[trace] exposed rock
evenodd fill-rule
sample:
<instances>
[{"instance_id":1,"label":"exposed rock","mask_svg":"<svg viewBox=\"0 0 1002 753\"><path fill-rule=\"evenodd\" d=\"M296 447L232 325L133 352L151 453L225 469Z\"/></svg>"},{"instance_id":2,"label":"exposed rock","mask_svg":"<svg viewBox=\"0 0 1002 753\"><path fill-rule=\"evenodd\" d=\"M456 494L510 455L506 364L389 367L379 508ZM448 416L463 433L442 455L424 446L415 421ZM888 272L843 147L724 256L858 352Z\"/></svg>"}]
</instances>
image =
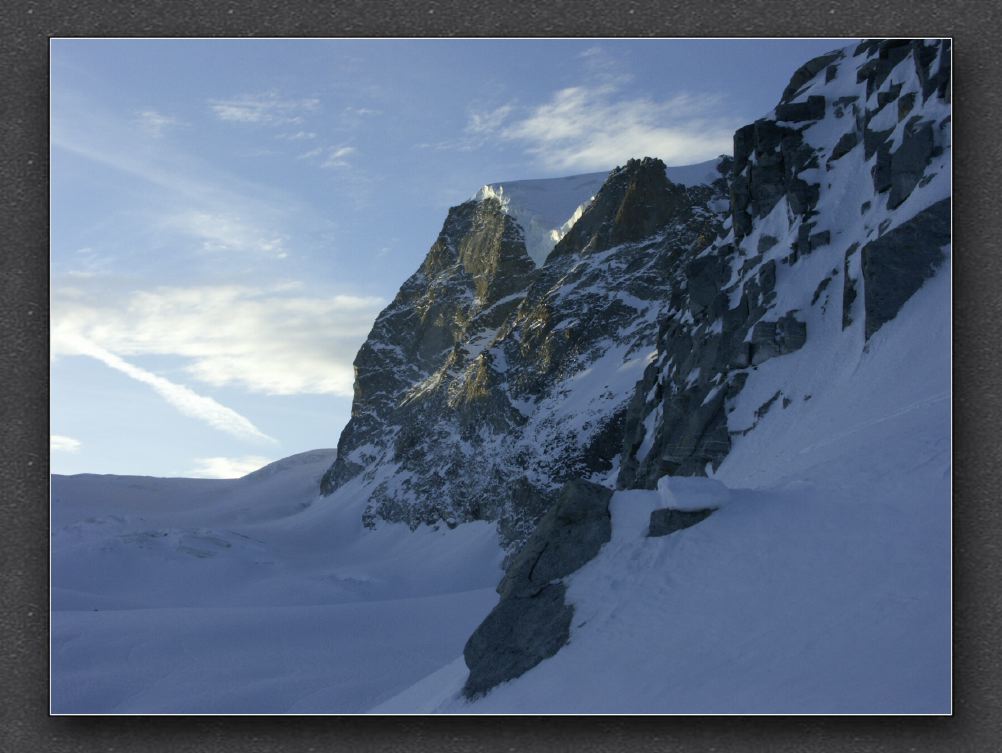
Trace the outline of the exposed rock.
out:
<instances>
[{"instance_id":1,"label":"exposed rock","mask_svg":"<svg viewBox=\"0 0 1002 753\"><path fill-rule=\"evenodd\" d=\"M826 104L824 96L810 96L806 101L802 102L781 104L776 107L776 117L778 121L797 122L818 120L824 117Z\"/></svg>"},{"instance_id":2,"label":"exposed rock","mask_svg":"<svg viewBox=\"0 0 1002 753\"><path fill-rule=\"evenodd\" d=\"M462 690L468 699L481 696L497 685L520 676L543 660L555 654L568 640L573 608L565 602L566 587L561 582L546 587L531 598L515 598L501 601L477 628L464 646L464 658L470 673Z\"/></svg>"},{"instance_id":3,"label":"exposed rock","mask_svg":"<svg viewBox=\"0 0 1002 753\"><path fill-rule=\"evenodd\" d=\"M878 329L895 316L904 304L932 274L945 257L942 248L950 242L950 200L944 199L923 210L910 220L865 245L861 250L864 301L865 305L865 335L868 340Z\"/></svg>"},{"instance_id":4,"label":"exposed rock","mask_svg":"<svg viewBox=\"0 0 1002 753\"><path fill-rule=\"evenodd\" d=\"M704 520L713 513L716 509L690 510L658 509L651 512L648 535L650 537L664 536L692 526Z\"/></svg>"},{"instance_id":5,"label":"exposed rock","mask_svg":"<svg viewBox=\"0 0 1002 753\"><path fill-rule=\"evenodd\" d=\"M786 103L793 99L801 88L815 77L821 70L826 70L826 80L830 81L834 75L834 69L838 67L830 65L843 57L843 52L839 50L813 58L796 70L790 80L781 97L781 102Z\"/></svg>"},{"instance_id":6,"label":"exposed rock","mask_svg":"<svg viewBox=\"0 0 1002 753\"><path fill-rule=\"evenodd\" d=\"M822 279L815 290L812 296L811 305L815 305L821 296L831 283L834 277L834 272L833 274Z\"/></svg>"},{"instance_id":7,"label":"exposed rock","mask_svg":"<svg viewBox=\"0 0 1002 753\"><path fill-rule=\"evenodd\" d=\"M596 484L575 479L564 486L552 508L542 519L525 545L512 560L498 588L501 600L471 636L464 649L464 657L470 673L463 692L469 697L480 695L499 683L518 676L556 652L567 641L573 609L564 602L565 586L559 581L591 560L611 537L611 519L608 506L613 491Z\"/></svg>"},{"instance_id":8,"label":"exposed rock","mask_svg":"<svg viewBox=\"0 0 1002 753\"><path fill-rule=\"evenodd\" d=\"M551 257L574 253L602 251L622 243L635 242L648 238L674 220L691 205L684 187L671 183L666 176L666 167L660 159L645 158L641 160L630 160L625 167L614 170L595 198L591 206L551 252Z\"/></svg>"},{"instance_id":9,"label":"exposed rock","mask_svg":"<svg viewBox=\"0 0 1002 753\"><path fill-rule=\"evenodd\" d=\"M846 133L841 137L832 150L829 162L838 160L854 148L859 142L858 134L854 130Z\"/></svg>"},{"instance_id":10,"label":"exposed rock","mask_svg":"<svg viewBox=\"0 0 1002 753\"><path fill-rule=\"evenodd\" d=\"M878 110L881 109L898 98L903 84L898 83L891 86L887 89L877 93L877 106Z\"/></svg>"},{"instance_id":11,"label":"exposed rock","mask_svg":"<svg viewBox=\"0 0 1002 753\"><path fill-rule=\"evenodd\" d=\"M749 234L753 217L764 217L783 196L787 197L795 214L807 214L817 201L818 187L800 178L801 171L817 165L817 158L812 148L804 142L800 131L763 119L737 130L734 137L734 175L731 182L731 205L734 231L737 239ZM782 108L817 107L816 101L813 105L802 103L778 106L777 111ZM823 112L824 100L822 96L821 106Z\"/></svg>"},{"instance_id":12,"label":"exposed rock","mask_svg":"<svg viewBox=\"0 0 1002 753\"><path fill-rule=\"evenodd\" d=\"M902 145L890 156L890 193L888 199L888 206L893 209L900 205L911 193L922 178L933 153L934 146L933 125L931 121L920 122L918 118L914 118L906 124L902 137Z\"/></svg>"},{"instance_id":13,"label":"exposed rock","mask_svg":"<svg viewBox=\"0 0 1002 753\"><path fill-rule=\"evenodd\" d=\"M797 320L792 312L790 312L777 321L759 321L752 330L751 341L752 364L756 366L774 357L794 352L802 347L806 341L807 333L806 324Z\"/></svg>"},{"instance_id":14,"label":"exposed rock","mask_svg":"<svg viewBox=\"0 0 1002 753\"><path fill-rule=\"evenodd\" d=\"M687 263L719 234L725 215L717 208L728 190L724 177L714 186L681 186L668 182L661 160L632 160L614 173L541 268L532 266L518 226L494 197L455 207L421 268L379 318L356 360L356 395L351 422L342 434L337 463L324 478L322 490L328 494L356 477L369 501L362 522L372 527L382 520L418 525L481 520L496 521L503 542L511 552L525 541L563 483L572 478L609 473L622 447L625 408L631 394L588 394L579 425L571 429L553 408L576 386L572 378L614 349L619 360L638 359L654 345L661 313L671 305L664 292L685 288ZM703 270L698 263L691 268L688 283L705 293L704 305L713 310L723 278L715 260Z\"/></svg>"},{"instance_id":15,"label":"exposed rock","mask_svg":"<svg viewBox=\"0 0 1002 753\"><path fill-rule=\"evenodd\" d=\"M563 486L555 503L539 522L535 532L513 559L498 588L502 598L512 596L529 597L552 581L570 574L594 557L611 536L611 521L608 505L613 492L604 486L575 478Z\"/></svg>"},{"instance_id":16,"label":"exposed rock","mask_svg":"<svg viewBox=\"0 0 1002 753\"><path fill-rule=\"evenodd\" d=\"M757 253L762 254L772 248L778 243L778 239L772 236L764 234L759 237L757 245Z\"/></svg>"},{"instance_id":17,"label":"exposed rock","mask_svg":"<svg viewBox=\"0 0 1002 753\"><path fill-rule=\"evenodd\" d=\"M912 110L915 104L915 93L908 93L898 99L897 105L898 109L898 121L901 122Z\"/></svg>"},{"instance_id":18,"label":"exposed rock","mask_svg":"<svg viewBox=\"0 0 1002 753\"><path fill-rule=\"evenodd\" d=\"M812 251L822 246L827 245L831 242L831 234L829 230L824 230L810 235L809 240L809 247Z\"/></svg>"}]
</instances>

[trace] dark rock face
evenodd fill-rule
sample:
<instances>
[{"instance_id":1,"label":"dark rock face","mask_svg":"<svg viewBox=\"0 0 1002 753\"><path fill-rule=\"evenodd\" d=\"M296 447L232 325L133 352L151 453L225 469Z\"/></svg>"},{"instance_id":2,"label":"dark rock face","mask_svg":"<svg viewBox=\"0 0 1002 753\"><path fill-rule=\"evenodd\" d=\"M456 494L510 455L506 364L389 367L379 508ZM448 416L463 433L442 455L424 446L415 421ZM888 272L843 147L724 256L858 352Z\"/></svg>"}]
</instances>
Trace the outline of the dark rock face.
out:
<instances>
[{"instance_id":1,"label":"dark rock face","mask_svg":"<svg viewBox=\"0 0 1002 753\"><path fill-rule=\"evenodd\" d=\"M904 129L902 145L890 156L890 192L887 203L890 208L896 208L908 197L920 181L933 154L934 146L933 123L916 118L909 122Z\"/></svg>"},{"instance_id":2,"label":"dark rock face","mask_svg":"<svg viewBox=\"0 0 1002 753\"><path fill-rule=\"evenodd\" d=\"M835 74L833 63L843 58L844 52L839 50L813 58L795 71L781 97L781 103L786 103L792 100L800 90L823 70L826 70L826 81L831 81Z\"/></svg>"},{"instance_id":3,"label":"dark rock face","mask_svg":"<svg viewBox=\"0 0 1002 753\"><path fill-rule=\"evenodd\" d=\"M786 195L794 212L801 215L808 214L817 200L818 190L817 185L802 178L800 173L818 165L815 151L804 141L800 131L763 119L737 130L734 137L734 173L731 183L731 204L734 232L737 240L750 233L754 219L763 217L770 212L779 200ZM776 112L783 110L789 120L824 116L824 98L812 98L812 104L806 104L802 112L799 103L780 105Z\"/></svg>"},{"instance_id":4,"label":"dark rock face","mask_svg":"<svg viewBox=\"0 0 1002 753\"><path fill-rule=\"evenodd\" d=\"M739 129L734 136L734 172L731 183L733 237L722 238L700 253L685 295L677 296L659 332L656 354L639 382L626 414L624 445L617 485L621 488L653 488L661 475L701 475L718 467L730 451L732 438L752 431L758 412L747 427L730 426L728 416L751 371L769 360L797 352L810 336L803 317L792 310L776 310L777 261L793 275L809 257L832 257L809 286L801 306L828 306L826 291L837 273L843 274L841 326L851 327L854 301L867 297L865 330L870 334L916 290L938 257L928 250L905 257L900 246L914 242L906 228L887 232L890 219L870 230L870 247L863 262L859 245L843 241L821 208L825 173L843 169L846 160L859 160L872 171L872 184L840 188L861 199L863 215L879 206L875 194L886 194L891 211L929 177L929 166L947 139L931 127L943 120L941 105L949 80L948 45L917 40L877 40L812 63L794 77L772 119L763 119ZM835 143L808 142L810 120L795 128L793 121L816 116L845 122ZM755 230L785 197L788 232L776 231L776 216L771 214L767 233ZM921 71L924 95L919 96L902 85L912 66ZM839 95L828 102L825 85L835 80L827 71L838 59ZM895 120L903 97L910 120L897 127ZM784 256L776 255L777 234L784 237L790 251ZM845 76L858 80L859 92L846 94ZM943 236L941 227L931 235L934 247ZM898 263L910 265L910 272L894 271Z\"/></svg>"},{"instance_id":5,"label":"dark rock face","mask_svg":"<svg viewBox=\"0 0 1002 753\"><path fill-rule=\"evenodd\" d=\"M564 484L555 503L539 522L535 532L512 560L505 576L497 588L501 597L531 597L549 583L573 572L592 559L611 536L611 519L608 507L612 494L611 489L589 482L576 479Z\"/></svg>"},{"instance_id":6,"label":"dark rock face","mask_svg":"<svg viewBox=\"0 0 1002 753\"><path fill-rule=\"evenodd\" d=\"M777 106L775 111L777 120L791 122L814 121L824 117L826 106L826 102L824 96L812 96L803 102L781 104Z\"/></svg>"},{"instance_id":7,"label":"dark rock face","mask_svg":"<svg viewBox=\"0 0 1002 753\"><path fill-rule=\"evenodd\" d=\"M950 200L944 199L927 208L911 219L864 246L861 252L862 259L863 290L865 306L865 335L868 340L883 324L894 318L904 304L934 272L944 259L943 247L950 242Z\"/></svg>"},{"instance_id":8,"label":"dark rock face","mask_svg":"<svg viewBox=\"0 0 1002 753\"><path fill-rule=\"evenodd\" d=\"M695 525L710 516L716 509L706 509L686 511L671 509L659 509L651 512L648 536L653 537L664 536Z\"/></svg>"},{"instance_id":9,"label":"dark rock face","mask_svg":"<svg viewBox=\"0 0 1002 753\"><path fill-rule=\"evenodd\" d=\"M513 559L505 576L497 588L502 599L471 636L464 649L464 660L471 671L463 690L467 697L477 697L502 682L515 678L558 651L568 640L573 608L563 601L566 589L561 580L592 559L611 537L611 520L608 506L613 492L606 487L575 479L564 486L554 506L540 521L533 535Z\"/></svg>"},{"instance_id":10,"label":"dark rock face","mask_svg":"<svg viewBox=\"0 0 1002 753\"><path fill-rule=\"evenodd\" d=\"M650 237L678 218L679 214L690 210L691 202L685 188L668 182L664 163L660 159L645 158L641 160L630 160L625 167L614 170L595 198L593 204L550 253L552 257L574 253L600 252L624 243L634 243Z\"/></svg>"},{"instance_id":11,"label":"dark rock face","mask_svg":"<svg viewBox=\"0 0 1002 753\"><path fill-rule=\"evenodd\" d=\"M829 161L837 160L844 156L859 144L859 137L855 131L850 131L842 136L836 144L831 154Z\"/></svg>"},{"instance_id":12,"label":"dark rock face","mask_svg":"<svg viewBox=\"0 0 1002 753\"><path fill-rule=\"evenodd\" d=\"M795 319L791 312L776 321L759 321L753 328L751 338L751 357L752 365L758 365L771 358L794 352L803 346L807 337L806 324Z\"/></svg>"}]
</instances>

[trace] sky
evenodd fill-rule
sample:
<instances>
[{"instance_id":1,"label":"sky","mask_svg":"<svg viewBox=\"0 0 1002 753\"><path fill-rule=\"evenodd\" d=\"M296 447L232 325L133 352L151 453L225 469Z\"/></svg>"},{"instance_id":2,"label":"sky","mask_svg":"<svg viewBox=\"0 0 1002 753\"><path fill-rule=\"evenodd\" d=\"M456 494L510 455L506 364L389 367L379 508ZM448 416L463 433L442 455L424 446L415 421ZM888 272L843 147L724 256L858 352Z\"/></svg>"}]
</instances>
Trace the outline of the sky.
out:
<instances>
[{"instance_id":1,"label":"sky","mask_svg":"<svg viewBox=\"0 0 1002 753\"><path fill-rule=\"evenodd\" d=\"M770 111L799 64L849 41L824 39L778 40L309 40L59 39L51 41L51 471L166 476L234 477L296 452L334 446L350 415L354 357L379 312L421 263L450 207L471 197L485 183L609 170L632 157L658 156L670 165L691 165L731 151L733 131Z\"/></svg>"}]
</instances>

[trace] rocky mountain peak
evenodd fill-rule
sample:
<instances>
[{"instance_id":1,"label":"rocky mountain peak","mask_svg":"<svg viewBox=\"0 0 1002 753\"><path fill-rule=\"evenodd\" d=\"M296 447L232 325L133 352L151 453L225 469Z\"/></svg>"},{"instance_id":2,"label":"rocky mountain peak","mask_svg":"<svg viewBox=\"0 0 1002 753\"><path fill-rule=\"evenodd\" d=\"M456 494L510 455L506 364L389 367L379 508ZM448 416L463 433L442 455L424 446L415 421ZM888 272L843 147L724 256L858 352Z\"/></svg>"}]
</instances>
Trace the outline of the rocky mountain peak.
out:
<instances>
[{"instance_id":1,"label":"rocky mountain peak","mask_svg":"<svg viewBox=\"0 0 1002 753\"><path fill-rule=\"evenodd\" d=\"M669 182L664 162L656 158L646 157L627 161L626 165L615 169L579 219L555 247L552 253L554 257L566 254L601 252L619 244L636 242L650 237L689 210L689 199L685 187Z\"/></svg>"}]
</instances>

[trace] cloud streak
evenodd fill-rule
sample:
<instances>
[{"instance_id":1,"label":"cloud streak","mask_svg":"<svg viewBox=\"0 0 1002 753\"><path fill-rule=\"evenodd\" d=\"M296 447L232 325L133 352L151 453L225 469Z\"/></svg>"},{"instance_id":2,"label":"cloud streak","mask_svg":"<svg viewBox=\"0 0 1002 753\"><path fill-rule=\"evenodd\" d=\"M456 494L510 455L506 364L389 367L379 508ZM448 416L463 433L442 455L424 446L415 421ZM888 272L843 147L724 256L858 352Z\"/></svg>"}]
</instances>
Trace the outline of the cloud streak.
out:
<instances>
[{"instance_id":1,"label":"cloud streak","mask_svg":"<svg viewBox=\"0 0 1002 753\"><path fill-rule=\"evenodd\" d=\"M173 127L180 125L182 123L178 119L161 113L153 109L147 109L137 113L135 121L141 130L149 136L156 138L162 137L166 131Z\"/></svg>"},{"instance_id":2,"label":"cloud streak","mask_svg":"<svg viewBox=\"0 0 1002 753\"><path fill-rule=\"evenodd\" d=\"M339 295L318 298L303 295L299 285L285 284L265 288L233 285L155 288L104 301L82 289L63 289L53 296L53 347L55 356L78 354L80 339L117 356L144 355L169 355L184 359L186 372L200 382L217 387L233 386L255 393L274 395L331 394L349 397L353 394L354 369L351 362L385 301L378 297ZM119 362L108 358L115 368Z\"/></svg>"},{"instance_id":3,"label":"cloud streak","mask_svg":"<svg viewBox=\"0 0 1002 753\"><path fill-rule=\"evenodd\" d=\"M275 443L275 439L263 433L246 417L210 398L128 362L106 349L80 336L62 332L59 338L60 345L64 352L90 357L136 380L149 386L165 400L182 414L202 421L213 428L239 439Z\"/></svg>"},{"instance_id":4,"label":"cloud streak","mask_svg":"<svg viewBox=\"0 0 1002 753\"><path fill-rule=\"evenodd\" d=\"M259 253L281 259L287 257L286 239L280 235L274 234L244 219L238 215L212 211L188 210L169 216L163 220L162 225L165 229L173 230L199 240L203 251L211 252L230 251Z\"/></svg>"},{"instance_id":5,"label":"cloud streak","mask_svg":"<svg viewBox=\"0 0 1002 753\"><path fill-rule=\"evenodd\" d=\"M210 100L209 107L218 120L229 122L260 125L294 125L302 123L306 114L317 110L321 102L316 98L294 99L284 99L275 92L267 92L262 94L246 95L226 99Z\"/></svg>"},{"instance_id":6,"label":"cloud streak","mask_svg":"<svg viewBox=\"0 0 1002 753\"><path fill-rule=\"evenodd\" d=\"M357 151L354 147L346 145L322 147L317 147L299 155L297 159L314 161L318 163L320 167L327 169L346 167L350 164L347 158L356 153Z\"/></svg>"}]
</instances>

